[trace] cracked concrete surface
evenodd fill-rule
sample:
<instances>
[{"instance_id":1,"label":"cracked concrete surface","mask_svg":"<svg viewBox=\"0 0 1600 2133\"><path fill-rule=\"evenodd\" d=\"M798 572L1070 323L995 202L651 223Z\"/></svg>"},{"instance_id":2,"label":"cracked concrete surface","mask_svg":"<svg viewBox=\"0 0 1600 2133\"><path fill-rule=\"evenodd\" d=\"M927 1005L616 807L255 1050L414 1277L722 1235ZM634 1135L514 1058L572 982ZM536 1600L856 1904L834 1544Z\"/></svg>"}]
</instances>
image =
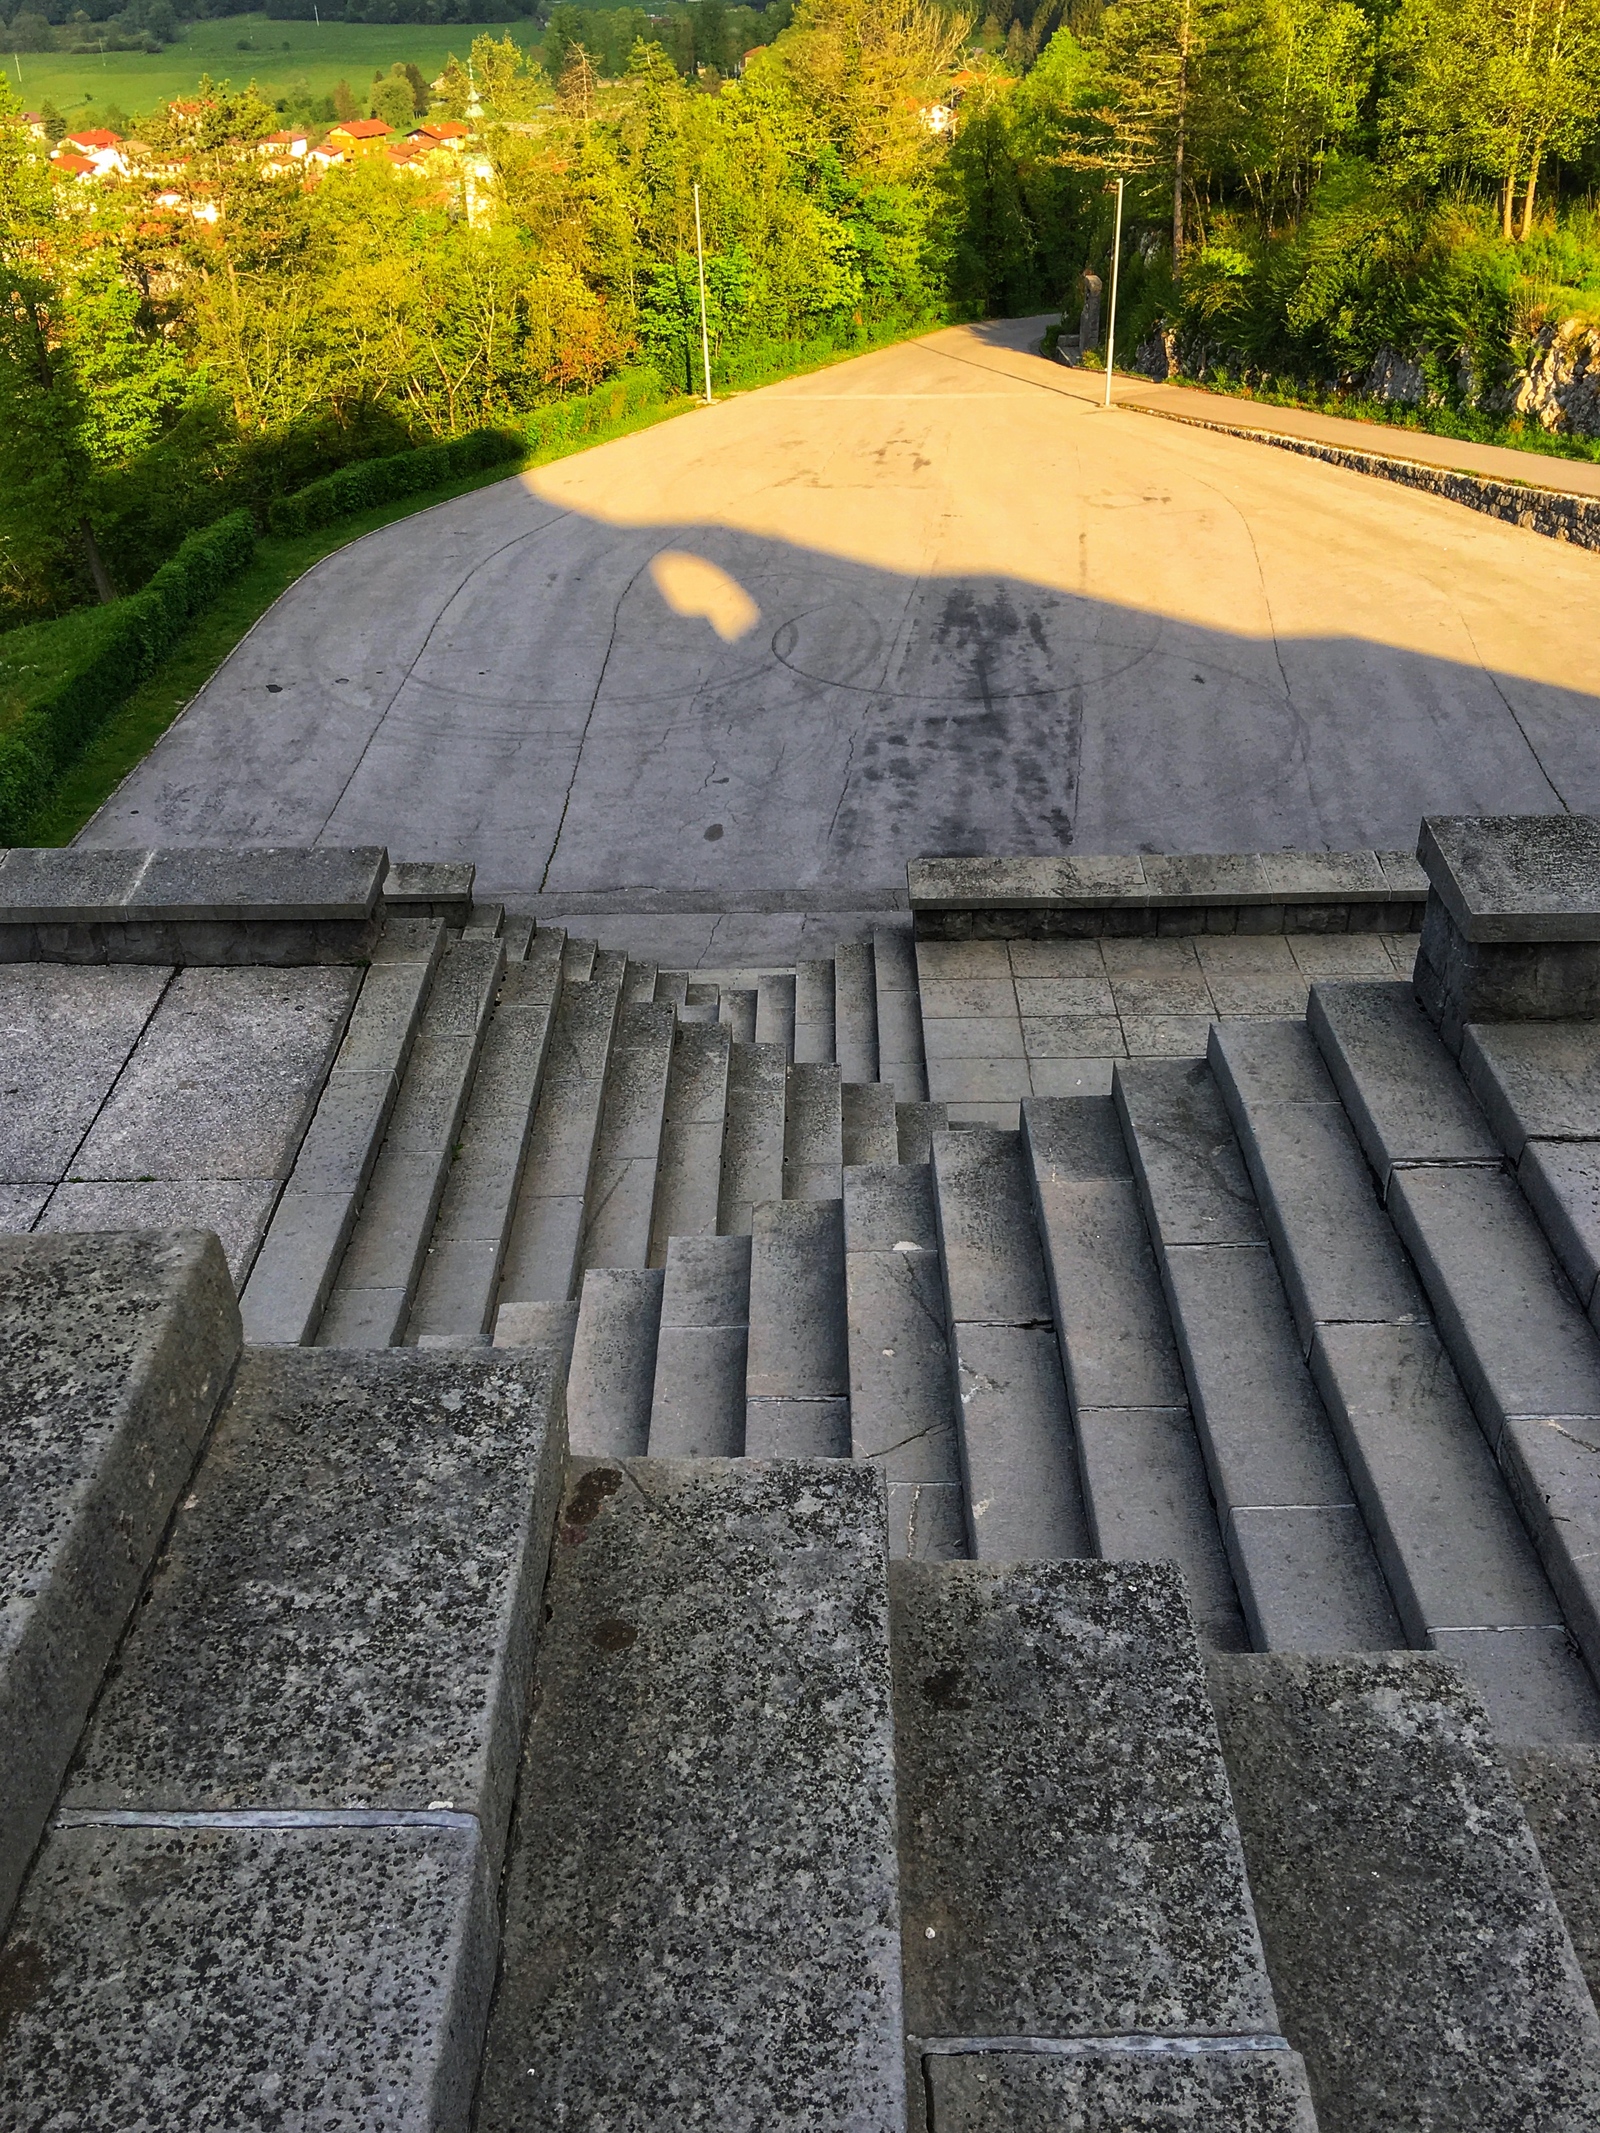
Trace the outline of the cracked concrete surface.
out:
<instances>
[{"instance_id":1,"label":"cracked concrete surface","mask_svg":"<svg viewBox=\"0 0 1600 2133\"><path fill-rule=\"evenodd\" d=\"M1230 436L1095 406L1096 381L1028 353L1041 321L947 330L695 413L400 521L332 555L282 598L83 834L86 844L381 842L408 859L474 859L481 892L674 962L772 959L818 948L903 899L905 860L928 853L1405 847L1424 812L1600 810L1591 617L1600 596L1600 558L1417 493Z\"/></svg>"}]
</instances>

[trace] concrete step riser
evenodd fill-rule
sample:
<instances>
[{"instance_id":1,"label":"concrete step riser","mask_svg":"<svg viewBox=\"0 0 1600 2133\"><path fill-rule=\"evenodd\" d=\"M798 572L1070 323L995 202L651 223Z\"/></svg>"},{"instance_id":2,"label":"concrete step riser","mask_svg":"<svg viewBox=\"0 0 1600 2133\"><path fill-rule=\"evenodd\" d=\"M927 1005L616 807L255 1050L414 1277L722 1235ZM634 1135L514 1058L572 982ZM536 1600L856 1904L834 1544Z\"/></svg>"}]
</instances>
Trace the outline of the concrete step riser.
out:
<instances>
[{"instance_id":1,"label":"concrete step riser","mask_svg":"<svg viewBox=\"0 0 1600 2133\"><path fill-rule=\"evenodd\" d=\"M849 1366L842 1201L785 1201L757 1207L751 1244L749 1335L746 1378L745 1454L753 1458L850 1458Z\"/></svg>"},{"instance_id":2,"label":"concrete step riser","mask_svg":"<svg viewBox=\"0 0 1600 2133\"><path fill-rule=\"evenodd\" d=\"M674 1038L667 1087L647 1263L658 1268L665 1264L670 1237L716 1234L732 1043L727 1029L716 1023L680 1024Z\"/></svg>"},{"instance_id":3,"label":"concrete step riser","mask_svg":"<svg viewBox=\"0 0 1600 2133\"><path fill-rule=\"evenodd\" d=\"M642 1457L649 1445L664 1275L659 1269L591 1269L586 1273L580 1295L575 1340L567 1381L568 1440L575 1456Z\"/></svg>"},{"instance_id":4,"label":"concrete step riser","mask_svg":"<svg viewBox=\"0 0 1600 2133\"><path fill-rule=\"evenodd\" d=\"M648 1261L675 1024L672 1008L653 1002L621 1010L608 1064L604 1099L585 1209L580 1258L582 1268L644 1268Z\"/></svg>"},{"instance_id":5,"label":"concrete step riser","mask_svg":"<svg viewBox=\"0 0 1600 2133\"><path fill-rule=\"evenodd\" d=\"M649 1422L648 1448L652 1458L735 1457L744 1453L750 1304L751 1240L747 1235L671 1239L668 1250Z\"/></svg>"}]
</instances>

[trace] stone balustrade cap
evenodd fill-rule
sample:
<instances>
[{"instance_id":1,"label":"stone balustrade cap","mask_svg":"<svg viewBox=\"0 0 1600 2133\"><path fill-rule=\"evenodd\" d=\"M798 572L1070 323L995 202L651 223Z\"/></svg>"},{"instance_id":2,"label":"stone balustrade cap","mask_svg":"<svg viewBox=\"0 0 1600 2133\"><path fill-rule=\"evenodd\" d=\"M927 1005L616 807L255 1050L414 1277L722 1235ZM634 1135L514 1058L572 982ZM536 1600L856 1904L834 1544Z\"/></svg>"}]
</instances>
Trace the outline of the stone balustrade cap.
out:
<instances>
[{"instance_id":1,"label":"stone balustrade cap","mask_svg":"<svg viewBox=\"0 0 1600 2133\"><path fill-rule=\"evenodd\" d=\"M1417 854L1431 885L1465 940L1476 942L1572 942L1600 940L1600 820L1590 816L1561 814L1544 816L1425 818Z\"/></svg>"},{"instance_id":2,"label":"stone balustrade cap","mask_svg":"<svg viewBox=\"0 0 1600 2133\"><path fill-rule=\"evenodd\" d=\"M10 848L0 852L0 925L362 920L375 912L388 863L384 848L195 848L134 851Z\"/></svg>"},{"instance_id":3,"label":"stone balustrade cap","mask_svg":"<svg viewBox=\"0 0 1600 2133\"><path fill-rule=\"evenodd\" d=\"M1073 855L1016 858L942 857L916 859L907 864L909 899L912 910L941 910L1077 908L1094 910L1341 903L1380 904L1422 899L1427 882L1408 855L1359 850L1342 852L1289 850L1265 853Z\"/></svg>"},{"instance_id":4,"label":"stone balustrade cap","mask_svg":"<svg viewBox=\"0 0 1600 2133\"><path fill-rule=\"evenodd\" d=\"M471 902L476 867L470 862L447 862L395 861L390 864L383 886L384 901L389 904L420 903Z\"/></svg>"}]
</instances>

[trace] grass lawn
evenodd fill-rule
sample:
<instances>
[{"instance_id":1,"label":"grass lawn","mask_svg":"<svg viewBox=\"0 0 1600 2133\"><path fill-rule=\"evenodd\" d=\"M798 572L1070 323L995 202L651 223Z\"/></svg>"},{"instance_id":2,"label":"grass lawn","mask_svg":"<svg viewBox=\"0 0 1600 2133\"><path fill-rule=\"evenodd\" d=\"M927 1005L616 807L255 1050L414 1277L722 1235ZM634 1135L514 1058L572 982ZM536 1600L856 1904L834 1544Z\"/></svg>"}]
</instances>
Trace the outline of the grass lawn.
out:
<instances>
[{"instance_id":1,"label":"grass lawn","mask_svg":"<svg viewBox=\"0 0 1600 2133\"><path fill-rule=\"evenodd\" d=\"M342 77L362 100L373 74L397 63L414 62L427 80L435 77L453 51L464 58L475 36L487 33L529 44L543 34L531 20L505 25L376 25L271 20L260 13L186 23L182 39L157 54L114 52L87 57L57 53L9 54L0 27L0 56L27 109L36 109L47 100L75 123L86 123L86 113L114 104L130 116L142 114L159 102L193 91L203 74L241 86L252 79L272 98L304 85L312 96L328 95Z\"/></svg>"}]
</instances>

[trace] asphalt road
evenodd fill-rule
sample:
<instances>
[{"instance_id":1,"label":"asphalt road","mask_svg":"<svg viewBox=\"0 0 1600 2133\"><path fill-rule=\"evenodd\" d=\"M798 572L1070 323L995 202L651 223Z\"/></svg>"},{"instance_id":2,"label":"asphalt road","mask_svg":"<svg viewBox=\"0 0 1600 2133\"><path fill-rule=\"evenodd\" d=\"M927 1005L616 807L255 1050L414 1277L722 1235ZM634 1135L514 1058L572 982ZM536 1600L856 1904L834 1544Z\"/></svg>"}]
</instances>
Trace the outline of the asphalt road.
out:
<instances>
[{"instance_id":1,"label":"asphalt road","mask_svg":"<svg viewBox=\"0 0 1600 2133\"><path fill-rule=\"evenodd\" d=\"M331 556L281 598L81 837L87 844L381 842L402 858L474 858L482 891L543 913L683 914L685 953L699 913L867 912L903 896L905 860L919 854L1410 845L1423 812L1600 810L1600 559L1452 504L1247 441L1093 404L1097 381L1027 353L1043 322L955 329L694 413L397 523Z\"/></svg>"}]
</instances>

